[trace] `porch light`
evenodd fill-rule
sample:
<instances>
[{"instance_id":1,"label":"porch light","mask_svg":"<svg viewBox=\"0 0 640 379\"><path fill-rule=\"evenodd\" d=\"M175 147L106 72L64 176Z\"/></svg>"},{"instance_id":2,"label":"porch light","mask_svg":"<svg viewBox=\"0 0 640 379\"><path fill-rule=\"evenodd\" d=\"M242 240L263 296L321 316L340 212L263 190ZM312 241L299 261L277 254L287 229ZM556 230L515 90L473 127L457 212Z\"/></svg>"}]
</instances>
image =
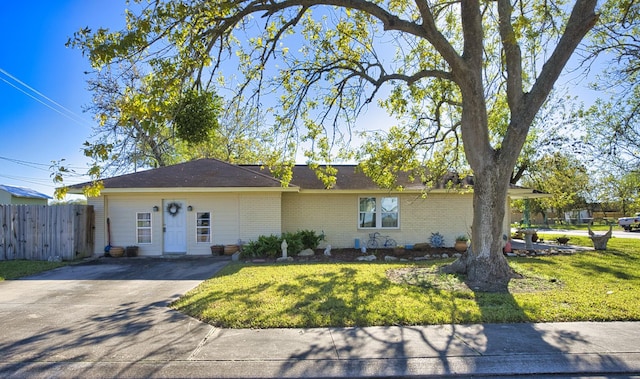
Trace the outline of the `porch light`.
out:
<instances>
[{"instance_id":1,"label":"porch light","mask_svg":"<svg viewBox=\"0 0 640 379\"><path fill-rule=\"evenodd\" d=\"M159 211L159 207L157 206L153 206L153 210L154 212L158 212Z\"/></svg>"},{"instance_id":2,"label":"porch light","mask_svg":"<svg viewBox=\"0 0 640 379\"><path fill-rule=\"evenodd\" d=\"M191 212L192 210L193 212L193 208L190 204L187 208L187 210Z\"/></svg>"}]
</instances>

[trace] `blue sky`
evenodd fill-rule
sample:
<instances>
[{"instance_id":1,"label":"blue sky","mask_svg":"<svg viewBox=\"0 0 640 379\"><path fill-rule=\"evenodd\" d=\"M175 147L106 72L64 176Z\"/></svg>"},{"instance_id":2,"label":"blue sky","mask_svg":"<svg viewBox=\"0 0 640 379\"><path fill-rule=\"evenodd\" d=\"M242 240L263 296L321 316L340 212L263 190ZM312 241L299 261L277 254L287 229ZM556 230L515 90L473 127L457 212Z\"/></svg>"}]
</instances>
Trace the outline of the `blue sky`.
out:
<instances>
[{"instance_id":1,"label":"blue sky","mask_svg":"<svg viewBox=\"0 0 640 379\"><path fill-rule=\"evenodd\" d=\"M124 24L125 0L61 0L51 1L6 1L0 14L0 34L2 38L2 52L0 58L0 155L0 184L28 187L51 196L55 188L50 176L49 168L51 161L65 158L68 165L86 171L87 161L80 150L82 143L90 137L93 121L90 115L82 112L83 107L90 102L90 94L86 89L86 76L84 72L90 69L88 62L78 50L65 47L65 43L74 32L85 26L95 29L99 27L121 28ZM87 178L75 178L72 182L82 182ZM25 91L47 105L38 101L19 90Z\"/></svg>"}]
</instances>

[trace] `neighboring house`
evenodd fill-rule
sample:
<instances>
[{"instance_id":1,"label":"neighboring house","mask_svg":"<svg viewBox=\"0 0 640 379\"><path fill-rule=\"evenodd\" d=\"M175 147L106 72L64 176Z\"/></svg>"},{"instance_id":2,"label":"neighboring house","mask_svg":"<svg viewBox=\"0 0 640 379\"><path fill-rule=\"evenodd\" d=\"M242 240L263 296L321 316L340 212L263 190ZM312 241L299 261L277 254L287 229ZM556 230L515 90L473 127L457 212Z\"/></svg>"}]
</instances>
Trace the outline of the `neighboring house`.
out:
<instances>
[{"instance_id":1,"label":"neighboring house","mask_svg":"<svg viewBox=\"0 0 640 379\"><path fill-rule=\"evenodd\" d=\"M5 185L0 185L0 205L47 205L48 201L51 197L28 188Z\"/></svg>"},{"instance_id":2,"label":"neighboring house","mask_svg":"<svg viewBox=\"0 0 640 379\"><path fill-rule=\"evenodd\" d=\"M88 199L88 204L94 206L96 218L95 255L102 254L104 246L109 245L108 228L111 233L111 245L123 246L138 245L140 255L184 254L195 255L210 254L210 246L214 244L234 244L254 240L261 236L307 229L326 234L326 242L336 248L353 247L357 238L365 245L370 233L378 232L394 239L401 245L428 242L431 233L439 232L443 235L448 246L453 246L457 235L470 233L472 221L472 193L443 189L432 189L425 195L423 183L413 183L403 179L403 192L379 188L353 165L338 165L337 183L332 189L326 189L309 166L294 166L292 182L286 186L258 166L239 166L213 159L203 159L166 167L104 179L104 188L98 197ZM511 197L528 196L534 192L530 189L512 188L510 192ZM82 184L71 186L70 193L82 193ZM508 219L504 220L505 233L509 233Z\"/></svg>"}]
</instances>

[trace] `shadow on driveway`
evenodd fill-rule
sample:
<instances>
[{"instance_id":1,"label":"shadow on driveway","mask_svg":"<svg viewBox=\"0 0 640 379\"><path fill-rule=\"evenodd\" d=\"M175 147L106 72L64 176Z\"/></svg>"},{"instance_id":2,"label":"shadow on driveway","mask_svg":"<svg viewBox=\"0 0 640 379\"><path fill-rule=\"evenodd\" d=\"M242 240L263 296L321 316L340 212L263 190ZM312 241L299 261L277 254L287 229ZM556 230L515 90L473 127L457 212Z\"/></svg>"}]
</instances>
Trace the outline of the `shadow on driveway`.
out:
<instances>
[{"instance_id":1,"label":"shadow on driveway","mask_svg":"<svg viewBox=\"0 0 640 379\"><path fill-rule=\"evenodd\" d=\"M109 258L103 257L22 278L19 280L205 280L211 277L232 259L228 256L195 256L191 257L181 256L182 257L160 258L143 257L127 258Z\"/></svg>"}]
</instances>

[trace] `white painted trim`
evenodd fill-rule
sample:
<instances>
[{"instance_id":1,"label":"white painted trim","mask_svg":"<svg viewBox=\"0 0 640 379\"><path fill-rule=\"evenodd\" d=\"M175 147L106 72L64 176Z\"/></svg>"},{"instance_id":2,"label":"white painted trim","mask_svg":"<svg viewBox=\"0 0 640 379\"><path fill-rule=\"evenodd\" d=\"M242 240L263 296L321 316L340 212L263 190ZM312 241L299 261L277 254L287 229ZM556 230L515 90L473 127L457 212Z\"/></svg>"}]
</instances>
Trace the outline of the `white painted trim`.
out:
<instances>
[{"instance_id":1,"label":"white painted trim","mask_svg":"<svg viewBox=\"0 0 640 379\"><path fill-rule=\"evenodd\" d=\"M253 192L258 193L267 192L271 193L276 192L299 192L299 188L295 187L283 188L249 187L180 187L169 187L167 188L106 188L101 191L102 194L121 194L125 193L129 194L140 193L166 193L170 192L177 193L236 193L240 192L242 193Z\"/></svg>"}]
</instances>

